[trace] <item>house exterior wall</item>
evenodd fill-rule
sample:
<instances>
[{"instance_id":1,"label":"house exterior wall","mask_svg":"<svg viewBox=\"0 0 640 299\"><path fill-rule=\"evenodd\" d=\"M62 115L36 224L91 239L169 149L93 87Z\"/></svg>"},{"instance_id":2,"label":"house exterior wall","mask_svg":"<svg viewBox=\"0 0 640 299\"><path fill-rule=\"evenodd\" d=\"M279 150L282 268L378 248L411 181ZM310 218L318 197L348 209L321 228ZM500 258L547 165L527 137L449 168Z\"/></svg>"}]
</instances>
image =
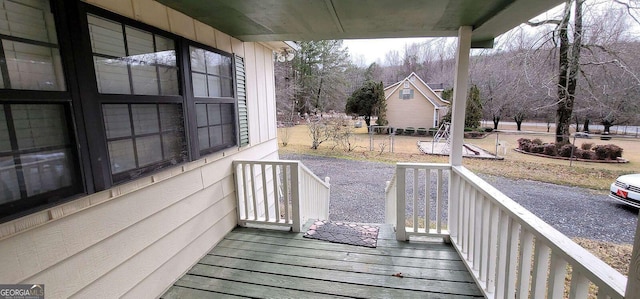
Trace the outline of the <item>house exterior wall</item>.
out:
<instances>
[{"instance_id":1,"label":"house exterior wall","mask_svg":"<svg viewBox=\"0 0 640 299\"><path fill-rule=\"evenodd\" d=\"M421 94L415 90L413 99L400 99L399 94L403 88L399 88L394 91L393 89L386 91L392 94L391 95L385 94L387 97L387 117L389 122L389 126L396 128L404 128L408 127L421 128L430 128L434 126L434 107L432 103Z\"/></svg>"},{"instance_id":2,"label":"house exterior wall","mask_svg":"<svg viewBox=\"0 0 640 299\"><path fill-rule=\"evenodd\" d=\"M0 282L5 283L45 283L47 298L90 297L114 298L119 297L140 298L157 297L204 255L236 225L236 198L232 167L233 159L277 159L276 121L272 50L265 45L257 43L244 43L185 15L151 0L88 0L87 2L110 11L245 58L247 73L247 102L249 117L250 146L230 148L181 165L62 204L0 225Z\"/></svg>"}]
</instances>

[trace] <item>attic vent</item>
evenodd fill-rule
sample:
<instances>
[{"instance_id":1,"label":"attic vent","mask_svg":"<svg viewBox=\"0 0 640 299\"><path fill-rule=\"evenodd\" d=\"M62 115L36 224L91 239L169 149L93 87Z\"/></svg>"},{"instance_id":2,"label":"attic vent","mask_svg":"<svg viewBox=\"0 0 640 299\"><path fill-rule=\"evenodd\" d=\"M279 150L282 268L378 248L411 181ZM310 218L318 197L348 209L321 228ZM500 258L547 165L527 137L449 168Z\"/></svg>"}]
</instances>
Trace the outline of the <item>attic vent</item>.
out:
<instances>
[{"instance_id":1,"label":"attic vent","mask_svg":"<svg viewBox=\"0 0 640 299\"><path fill-rule=\"evenodd\" d=\"M411 91L410 89L403 89L403 95L408 95L412 92Z\"/></svg>"},{"instance_id":2,"label":"attic vent","mask_svg":"<svg viewBox=\"0 0 640 299\"><path fill-rule=\"evenodd\" d=\"M404 82L404 88L409 88L409 82Z\"/></svg>"}]
</instances>

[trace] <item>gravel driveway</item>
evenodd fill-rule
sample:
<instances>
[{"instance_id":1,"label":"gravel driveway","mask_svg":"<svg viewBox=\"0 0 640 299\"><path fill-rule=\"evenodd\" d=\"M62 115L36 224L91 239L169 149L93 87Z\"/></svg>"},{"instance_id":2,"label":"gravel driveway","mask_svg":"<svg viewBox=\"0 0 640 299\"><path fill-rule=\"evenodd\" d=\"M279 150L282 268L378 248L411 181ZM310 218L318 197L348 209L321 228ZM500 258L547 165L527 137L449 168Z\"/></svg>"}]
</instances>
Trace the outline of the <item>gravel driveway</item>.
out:
<instances>
[{"instance_id":1,"label":"gravel driveway","mask_svg":"<svg viewBox=\"0 0 640 299\"><path fill-rule=\"evenodd\" d=\"M637 210L628 207L608 198L606 192L598 192L584 188L570 187L526 180L514 180L495 176L479 175L485 180L564 234L570 237L579 237L617 243L633 243L638 214ZM396 166L384 163L349 160L305 155L281 155L281 159L300 160L317 175L322 178L328 175L331 179L331 192L330 219L348 221L370 223L384 223L384 189L386 181L392 179Z\"/></svg>"}]
</instances>

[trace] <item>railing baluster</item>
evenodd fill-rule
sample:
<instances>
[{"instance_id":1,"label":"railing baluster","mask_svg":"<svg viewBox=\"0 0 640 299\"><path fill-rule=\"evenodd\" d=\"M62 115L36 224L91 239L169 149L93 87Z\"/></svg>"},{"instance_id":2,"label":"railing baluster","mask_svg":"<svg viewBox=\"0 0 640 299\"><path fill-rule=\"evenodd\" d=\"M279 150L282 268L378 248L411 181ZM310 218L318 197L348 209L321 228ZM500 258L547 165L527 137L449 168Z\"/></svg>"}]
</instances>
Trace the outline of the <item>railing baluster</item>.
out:
<instances>
[{"instance_id":1,"label":"railing baluster","mask_svg":"<svg viewBox=\"0 0 640 299\"><path fill-rule=\"evenodd\" d=\"M284 195L285 193L284 199L285 221L287 223L292 223L291 221L290 210L291 198L290 187L290 181L289 170L291 166L289 165L283 165L282 169L283 171L283 179Z\"/></svg>"},{"instance_id":2,"label":"railing baluster","mask_svg":"<svg viewBox=\"0 0 640 299\"><path fill-rule=\"evenodd\" d=\"M507 283L507 279L506 277L507 273L508 257L509 251L508 253L510 219L506 213L502 211L499 212L498 243L498 255L496 279L496 287L495 298L506 298L505 287Z\"/></svg>"},{"instance_id":3,"label":"railing baluster","mask_svg":"<svg viewBox=\"0 0 640 299\"><path fill-rule=\"evenodd\" d=\"M417 168L413 168L413 200L412 204L413 208L412 214L413 224L413 232L418 232L419 223L418 222L418 204L417 202L419 190L418 178L419 174L419 169Z\"/></svg>"},{"instance_id":4,"label":"railing baluster","mask_svg":"<svg viewBox=\"0 0 640 299\"><path fill-rule=\"evenodd\" d=\"M533 247L533 240L534 236L529 232L523 228L520 237L520 253L518 267L518 290L519 294L517 298L528 298L529 294L530 279L531 267L531 263Z\"/></svg>"},{"instance_id":5,"label":"railing baluster","mask_svg":"<svg viewBox=\"0 0 640 299\"><path fill-rule=\"evenodd\" d=\"M442 212L443 190L443 170L438 168L437 173L437 190L436 213L436 230L439 235L442 231Z\"/></svg>"},{"instance_id":6,"label":"railing baluster","mask_svg":"<svg viewBox=\"0 0 640 299\"><path fill-rule=\"evenodd\" d=\"M567 262L562 259L561 257L554 253L551 253L551 264L549 274L548 284L547 291L547 298L562 298L564 295L565 284L565 280L567 272Z\"/></svg>"},{"instance_id":7,"label":"railing baluster","mask_svg":"<svg viewBox=\"0 0 640 299\"><path fill-rule=\"evenodd\" d=\"M405 224L406 204L405 198L406 190L406 181L405 168L397 166L397 186L396 193L397 201L396 222L396 236L397 240L403 241L407 241Z\"/></svg>"},{"instance_id":8,"label":"railing baluster","mask_svg":"<svg viewBox=\"0 0 640 299\"><path fill-rule=\"evenodd\" d=\"M425 168L425 232L428 233L430 232L431 214L430 216L431 202L431 170L427 168L426 170ZM438 215L436 212L436 223L440 222Z\"/></svg>"},{"instance_id":9,"label":"railing baluster","mask_svg":"<svg viewBox=\"0 0 640 299\"><path fill-rule=\"evenodd\" d=\"M569 294L569 299L587 298L588 294L589 286L589 280L580 272L573 269L572 274L570 287Z\"/></svg>"},{"instance_id":10,"label":"railing baluster","mask_svg":"<svg viewBox=\"0 0 640 299\"><path fill-rule=\"evenodd\" d=\"M459 208L460 188L460 175L452 171L449 171L449 176L450 180L449 185L448 215L448 228L452 239L458 243L460 242L459 225L459 220L460 216L458 206Z\"/></svg>"},{"instance_id":11,"label":"railing baluster","mask_svg":"<svg viewBox=\"0 0 640 299\"><path fill-rule=\"evenodd\" d=\"M258 213L257 209L258 205L257 206L256 191L255 177L254 170L254 164L250 163L249 165L250 169L250 176L252 196L252 200L253 216L254 214L253 220L258 220Z\"/></svg>"},{"instance_id":12,"label":"railing baluster","mask_svg":"<svg viewBox=\"0 0 640 299\"><path fill-rule=\"evenodd\" d=\"M261 164L261 173L262 181L263 195L264 209L265 209L264 213L265 221L269 221L270 219L269 210L269 206L270 204L268 200L268 192L266 174L266 166L265 164Z\"/></svg>"},{"instance_id":13,"label":"railing baluster","mask_svg":"<svg viewBox=\"0 0 640 299\"><path fill-rule=\"evenodd\" d=\"M278 181L277 170L279 165L278 164L274 164L273 166L272 164L272 171L274 199L274 208L275 212L274 214L276 222L280 222L280 204L279 195L278 191L279 191Z\"/></svg>"},{"instance_id":14,"label":"railing baluster","mask_svg":"<svg viewBox=\"0 0 640 299\"><path fill-rule=\"evenodd\" d=\"M477 197L482 195L477 192L473 192L474 200L476 202L474 207L473 216L475 224L474 227L474 233L475 237L473 249L473 254L476 258L473 264L473 270L479 270L482 259L482 241L483 237L482 224L483 224L482 217L482 206L484 203L484 201L477 202Z\"/></svg>"},{"instance_id":15,"label":"railing baluster","mask_svg":"<svg viewBox=\"0 0 640 299\"><path fill-rule=\"evenodd\" d=\"M469 218L470 226L466 229L468 229L470 235L469 242L470 261L474 270L479 270L479 260L480 244L481 234L480 215L482 203L478 204L478 194L474 189L470 194L470 213ZM472 188L470 184L468 188Z\"/></svg>"},{"instance_id":16,"label":"railing baluster","mask_svg":"<svg viewBox=\"0 0 640 299\"><path fill-rule=\"evenodd\" d=\"M486 288L488 293L495 293L495 281L497 265L498 258L497 257L498 243L496 231L498 231L498 222L499 210L497 206L489 201L488 202L491 206L490 210L489 233L489 246L490 244L488 255L488 271L486 282L487 280Z\"/></svg>"},{"instance_id":17,"label":"railing baluster","mask_svg":"<svg viewBox=\"0 0 640 299\"><path fill-rule=\"evenodd\" d=\"M547 280L547 274L549 267L549 260L550 248L542 243L537 237L535 243L534 265L533 274L533 279L531 289L531 297L534 298L539 297L543 297L545 293L546 286Z\"/></svg>"},{"instance_id":18,"label":"railing baluster","mask_svg":"<svg viewBox=\"0 0 640 299\"><path fill-rule=\"evenodd\" d=\"M464 221L464 198L466 197L465 193L465 189L466 181L461 178L462 177L457 177L458 187L456 188L458 197L456 199L457 205L456 209L458 234L457 235L457 241L462 247L464 253L464 239L465 229L463 225Z\"/></svg>"},{"instance_id":19,"label":"railing baluster","mask_svg":"<svg viewBox=\"0 0 640 299\"><path fill-rule=\"evenodd\" d=\"M460 201L462 208L462 219L461 217L462 222L461 226L462 232L462 252L466 254L468 260L469 242L469 237L470 233L469 229L470 223L469 224L470 200L470 187L465 181L462 191L462 195Z\"/></svg>"},{"instance_id":20,"label":"railing baluster","mask_svg":"<svg viewBox=\"0 0 640 299\"><path fill-rule=\"evenodd\" d=\"M490 202L482 195L480 195L480 202L482 202L481 211L482 211L481 220L481 234L478 236L481 238L480 257L480 267L479 272L480 276L480 280L486 283L488 268L488 263L490 243L489 242L490 229L489 225L490 221Z\"/></svg>"},{"instance_id":21,"label":"railing baluster","mask_svg":"<svg viewBox=\"0 0 640 299\"><path fill-rule=\"evenodd\" d=\"M245 211L244 220L248 220L249 218L249 200L250 196L248 192L247 172L246 169L247 165L244 163L240 163L240 164L242 171L243 190L244 196L244 207Z\"/></svg>"}]
</instances>

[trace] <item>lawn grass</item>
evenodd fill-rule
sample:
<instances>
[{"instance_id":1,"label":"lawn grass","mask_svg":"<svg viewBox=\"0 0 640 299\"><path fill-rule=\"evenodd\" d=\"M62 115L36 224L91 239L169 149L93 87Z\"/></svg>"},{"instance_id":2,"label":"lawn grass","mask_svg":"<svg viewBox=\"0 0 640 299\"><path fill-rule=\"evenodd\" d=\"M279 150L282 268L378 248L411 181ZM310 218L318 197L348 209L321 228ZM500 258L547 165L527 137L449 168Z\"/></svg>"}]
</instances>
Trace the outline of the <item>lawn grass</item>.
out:
<instances>
[{"instance_id":1,"label":"lawn grass","mask_svg":"<svg viewBox=\"0 0 640 299\"><path fill-rule=\"evenodd\" d=\"M640 162L640 140L633 138L618 139L607 141L596 139L579 139L575 142L578 147L585 142L597 144L605 144L614 143L624 149L623 157L631 163L596 163L573 161L571 167L569 161L546 158L523 154L514 151L518 138L539 138L546 142L552 142L554 137L538 131L547 127L538 126L527 132L491 133L484 139L465 139L466 143L474 144L492 153L496 151L496 139L507 144L507 153L503 155L504 160L494 160L463 158L463 165L476 173L497 175L513 179L526 179L570 186L575 186L600 191L607 191L611 183L620 175L630 173L639 172L638 166ZM289 135L288 145L283 147L280 141L280 152L317 155L359 160L366 160L389 163L406 162L429 162L444 163L448 162L448 157L427 155L418 152L417 141L432 141L430 136L394 136L394 153L389 153L390 143L388 136L374 134L373 151L370 151L370 137L365 128L356 129L353 139L356 149L348 153L330 141L323 142L317 150L310 150L311 141L306 125L299 125L291 128L279 128L279 136ZM380 143L386 144L385 151L381 152Z\"/></svg>"}]
</instances>

